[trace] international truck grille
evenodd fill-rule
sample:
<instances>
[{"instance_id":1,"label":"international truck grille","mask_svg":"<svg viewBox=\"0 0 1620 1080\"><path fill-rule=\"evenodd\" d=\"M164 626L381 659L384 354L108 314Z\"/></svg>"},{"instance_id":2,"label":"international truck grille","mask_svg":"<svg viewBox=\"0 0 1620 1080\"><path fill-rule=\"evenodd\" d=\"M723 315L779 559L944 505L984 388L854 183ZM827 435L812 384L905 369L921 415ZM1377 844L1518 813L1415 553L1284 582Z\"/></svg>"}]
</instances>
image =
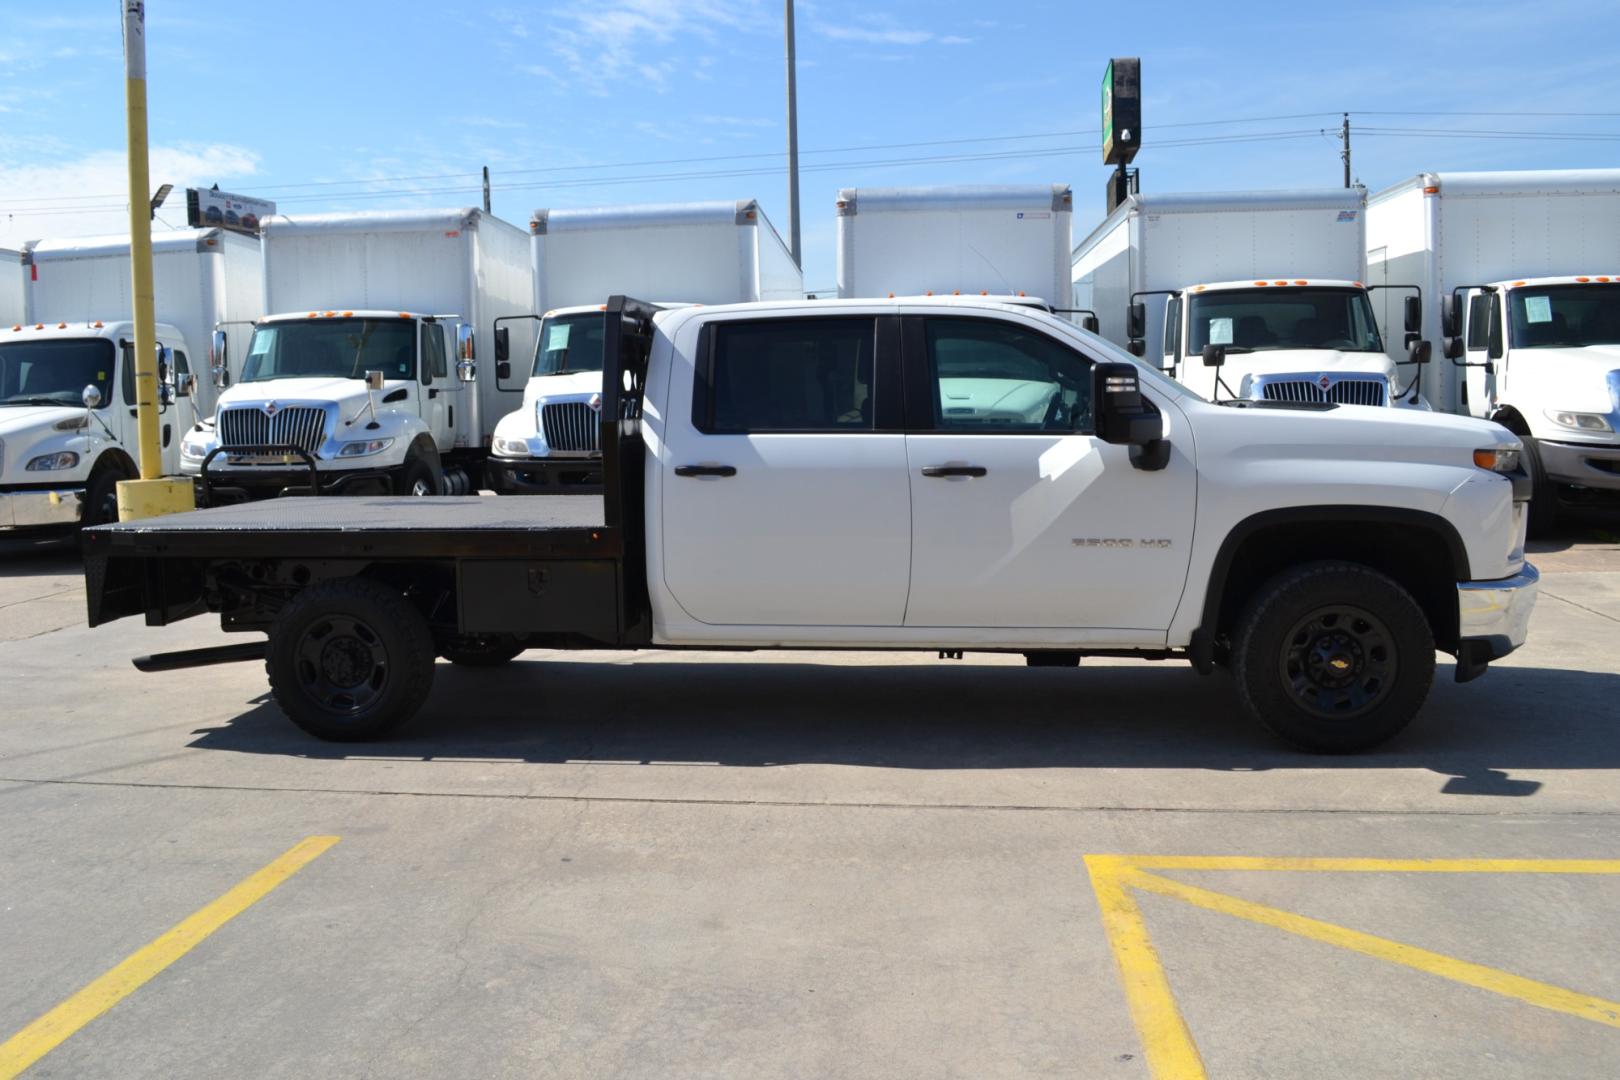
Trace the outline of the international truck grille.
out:
<instances>
[{"instance_id":1,"label":"international truck grille","mask_svg":"<svg viewBox=\"0 0 1620 1080\"><path fill-rule=\"evenodd\" d=\"M553 451L568 453L600 453L600 414L584 402L560 402L539 405L541 428L548 446Z\"/></svg>"},{"instance_id":2,"label":"international truck grille","mask_svg":"<svg viewBox=\"0 0 1620 1080\"><path fill-rule=\"evenodd\" d=\"M227 449L274 445L279 446L292 445L312 454L317 452L324 439L326 413L324 409L313 407L283 407L270 416L259 406L244 406L221 410L218 422L218 433L221 446Z\"/></svg>"},{"instance_id":3,"label":"international truck grille","mask_svg":"<svg viewBox=\"0 0 1620 1080\"><path fill-rule=\"evenodd\" d=\"M1386 382L1381 379L1342 379L1332 383L1325 391L1315 380L1288 380L1263 383L1264 400L1306 403L1331 403L1351 405L1382 406L1386 403Z\"/></svg>"}]
</instances>

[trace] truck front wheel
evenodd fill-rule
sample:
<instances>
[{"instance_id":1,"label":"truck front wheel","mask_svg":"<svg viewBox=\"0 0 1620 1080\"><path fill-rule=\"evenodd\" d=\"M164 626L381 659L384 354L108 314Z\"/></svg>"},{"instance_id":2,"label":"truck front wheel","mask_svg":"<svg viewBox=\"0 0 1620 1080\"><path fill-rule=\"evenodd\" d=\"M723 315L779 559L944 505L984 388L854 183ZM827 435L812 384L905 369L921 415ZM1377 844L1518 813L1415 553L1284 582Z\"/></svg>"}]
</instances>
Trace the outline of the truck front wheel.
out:
<instances>
[{"instance_id":1,"label":"truck front wheel","mask_svg":"<svg viewBox=\"0 0 1620 1080\"><path fill-rule=\"evenodd\" d=\"M422 456L416 456L406 461L396 480L396 493L401 495L416 496L430 496L439 495L442 491L442 481L435 463Z\"/></svg>"},{"instance_id":2,"label":"truck front wheel","mask_svg":"<svg viewBox=\"0 0 1620 1080\"><path fill-rule=\"evenodd\" d=\"M1291 568L1262 586L1239 621L1233 640L1233 668L1243 705L1268 732L1297 748L1318 753L1351 753L1376 747L1406 727L1424 703L1433 679L1435 645L1424 611L1404 588L1382 573L1352 563L1322 562Z\"/></svg>"},{"instance_id":3,"label":"truck front wheel","mask_svg":"<svg viewBox=\"0 0 1620 1080\"><path fill-rule=\"evenodd\" d=\"M431 633L422 615L395 590L369 579L351 578L320 582L305 588L289 603L270 632L266 669L272 691L283 712L300 728L322 740L349 742L374 739L395 731L414 714L428 694L433 681L435 652Z\"/></svg>"}]
</instances>

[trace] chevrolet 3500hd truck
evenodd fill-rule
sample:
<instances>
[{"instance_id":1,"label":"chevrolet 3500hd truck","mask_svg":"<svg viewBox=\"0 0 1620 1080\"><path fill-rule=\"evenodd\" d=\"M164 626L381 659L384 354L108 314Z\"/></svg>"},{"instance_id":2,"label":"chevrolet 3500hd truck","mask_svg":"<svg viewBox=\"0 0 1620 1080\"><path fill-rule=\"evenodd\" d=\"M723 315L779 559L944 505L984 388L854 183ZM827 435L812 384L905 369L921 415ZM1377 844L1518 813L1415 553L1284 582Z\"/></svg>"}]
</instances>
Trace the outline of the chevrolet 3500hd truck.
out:
<instances>
[{"instance_id":1,"label":"chevrolet 3500hd truck","mask_svg":"<svg viewBox=\"0 0 1620 1080\"><path fill-rule=\"evenodd\" d=\"M25 314L19 322L0 323L0 521L0 529L66 529L116 518L116 481L138 475L132 354L131 285L127 236L32 241L23 254ZM207 369L209 344L214 333L244 342L261 300L257 241L217 228L155 233L153 240L154 296L164 379L159 417L160 471L173 475L180 471L180 443L207 409L210 391L195 375Z\"/></svg>"},{"instance_id":2,"label":"chevrolet 3500hd truck","mask_svg":"<svg viewBox=\"0 0 1620 1080\"><path fill-rule=\"evenodd\" d=\"M1073 252L1074 306L1095 308L1104 337L1153 363L1205 397L1424 407L1416 382L1429 348L1417 342L1422 302L1416 290L1401 290L1400 308L1406 320L1400 364L1391 358L1375 321L1374 299L1365 286L1364 191L1356 189L1131 195Z\"/></svg>"},{"instance_id":3,"label":"chevrolet 3500hd truck","mask_svg":"<svg viewBox=\"0 0 1620 1080\"><path fill-rule=\"evenodd\" d=\"M1438 649L1456 656L1455 678L1465 682L1523 642L1539 579L1523 553L1525 483L1515 436L1493 422L1392 410L1284 403L1211 404L1065 319L1017 305L863 300L666 309L614 296L603 317L603 498L302 500L296 514L270 503L206 510L88 530L86 578L91 625L142 613L154 625L213 611L226 629L269 635L251 643L140 658L144 670L264 658L274 698L293 721L323 739L366 739L392 732L428 699L438 655L470 666L505 663L526 648L870 648L1023 653L1036 665L1074 664L1083 653L1188 660L1201 672L1228 666L1248 711L1279 737L1312 750L1347 751L1375 745L1408 724L1427 696Z\"/></svg>"},{"instance_id":4,"label":"chevrolet 3500hd truck","mask_svg":"<svg viewBox=\"0 0 1620 1080\"><path fill-rule=\"evenodd\" d=\"M220 394L212 424L203 423L183 440L182 469L199 480L205 502L252 500L289 492L437 494L472 492L481 478L494 423L509 407L494 378L477 378L476 359L489 353L496 319L529 311L532 291L526 242L520 229L473 208L271 217L261 223L265 309L239 362L227 349L236 377Z\"/></svg>"},{"instance_id":5,"label":"chevrolet 3500hd truck","mask_svg":"<svg viewBox=\"0 0 1620 1080\"><path fill-rule=\"evenodd\" d=\"M1375 280L1419 281L1427 294L1436 297L1426 330L1442 342L1447 361L1429 365L1426 392L1439 408L1496 420L1521 437L1536 490L1531 523L1538 533L1550 530L1562 508L1620 505L1620 169L1486 173L1422 173L1370 198L1368 210L1369 272Z\"/></svg>"},{"instance_id":6,"label":"chevrolet 3500hd truck","mask_svg":"<svg viewBox=\"0 0 1620 1080\"><path fill-rule=\"evenodd\" d=\"M534 211L530 224L535 312L545 313L533 353L512 353L509 338L497 330L496 355L502 386L526 376L521 405L496 424L489 467L490 484L499 494L530 494L559 489L583 494L601 490L601 460L597 413L601 400L600 308L609 295L630 293L677 302L710 304L803 299L803 275L755 200Z\"/></svg>"}]
</instances>

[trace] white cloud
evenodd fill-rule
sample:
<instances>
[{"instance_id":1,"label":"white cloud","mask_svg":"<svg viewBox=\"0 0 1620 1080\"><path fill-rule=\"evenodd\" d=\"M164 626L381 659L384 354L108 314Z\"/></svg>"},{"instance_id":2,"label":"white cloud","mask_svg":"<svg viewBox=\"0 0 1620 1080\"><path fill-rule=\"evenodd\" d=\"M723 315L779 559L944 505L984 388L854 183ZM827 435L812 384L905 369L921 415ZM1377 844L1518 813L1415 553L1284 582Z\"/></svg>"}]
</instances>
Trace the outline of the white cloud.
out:
<instances>
[{"instance_id":1,"label":"white cloud","mask_svg":"<svg viewBox=\"0 0 1620 1080\"><path fill-rule=\"evenodd\" d=\"M931 30L901 24L890 15L858 15L854 24L829 22L818 17L809 21L816 33L831 40L873 45L910 47L928 44L958 45L971 43L973 39L955 34L941 34Z\"/></svg>"},{"instance_id":2,"label":"white cloud","mask_svg":"<svg viewBox=\"0 0 1620 1080\"><path fill-rule=\"evenodd\" d=\"M126 160L124 150L102 150L46 163L13 142L0 151L0 244L15 246L22 241L44 237L92 235L119 232L127 229ZM252 177L259 169L259 157L254 151L228 144L194 145L155 146L150 151L152 184L173 183L176 190L159 214L178 225L184 222L183 188Z\"/></svg>"},{"instance_id":3,"label":"white cloud","mask_svg":"<svg viewBox=\"0 0 1620 1080\"><path fill-rule=\"evenodd\" d=\"M777 24L765 16L758 0L596 0L574 3L556 11L545 35L560 65L529 65L526 71L596 95L605 95L618 84L635 81L662 92L683 65L669 56L669 45L682 36L712 40L718 32L752 32ZM650 62L645 57L661 53L667 58Z\"/></svg>"}]
</instances>

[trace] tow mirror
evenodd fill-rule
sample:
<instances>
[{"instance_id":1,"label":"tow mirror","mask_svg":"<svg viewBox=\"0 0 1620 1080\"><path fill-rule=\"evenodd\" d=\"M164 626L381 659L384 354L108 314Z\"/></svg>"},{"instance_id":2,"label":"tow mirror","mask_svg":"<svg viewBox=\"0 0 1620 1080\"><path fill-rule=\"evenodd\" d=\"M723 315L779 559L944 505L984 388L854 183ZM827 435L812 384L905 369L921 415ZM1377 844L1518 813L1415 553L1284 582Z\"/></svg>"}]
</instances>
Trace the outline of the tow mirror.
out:
<instances>
[{"instance_id":1,"label":"tow mirror","mask_svg":"<svg viewBox=\"0 0 1620 1080\"><path fill-rule=\"evenodd\" d=\"M1095 418L1097 437L1108 444L1130 446L1132 466L1149 471L1162 469L1169 461L1169 444L1163 437L1163 417L1141 393L1139 372L1135 365L1123 363L1100 363L1093 366L1093 399L1096 403Z\"/></svg>"},{"instance_id":2,"label":"tow mirror","mask_svg":"<svg viewBox=\"0 0 1620 1080\"><path fill-rule=\"evenodd\" d=\"M102 394L98 387L93 384L89 384L84 387L81 394L81 399L86 408L93 410L99 408L102 401Z\"/></svg>"},{"instance_id":3,"label":"tow mirror","mask_svg":"<svg viewBox=\"0 0 1620 1080\"><path fill-rule=\"evenodd\" d=\"M227 360L228 336L224 330L216 329L212 332L210 352L210 362L211 374L215 387L222 389L229 385L229 377Z\"/></svg>"},{"instance_id":4,"label":"tow mirror","mask_svg":"<svg viewBox=\"0 0 1620 1080\"><path fill-rule=\"evenodd\" d=\"M383 371L379 370L367 370L364 375L365 384L368 390L373 391L378 391L383 389L385 384L385 376Z\"/></svg>"},{"instance_id":5,"label":"tow mirror","mask_svg":"<svg viewBox=\"0 0 1620 1080\"><path fill-rule=\"evenodd\" d=\"M510 336L508 327L502 326L495 329L494 337L494 346L495 358L498 364L508 364L510 357Z\"/></svg>"},{"instance_id":6,"label":"tow mirror","mask_svg":"<svg viewBox=\"0 0 1620 1080\"><path fill-rule=\"evenodd\" d=\"M1442 298L1441 324L1443 338L1456 338L1460 336L1457 314L1457 297L1454 293ZM1448 350L1447 355L1452 355Z\"/></svg>"},{"instance_id":7,"label":"tow mirror","mask_svg":"<svg viewBox=\"0 0 1620 1080\"><path fill-rule=\"evenodd\" d=\"M1088 314L1082 315L1081 322L1081 328L1086 331L1094 334L1099 333L1100 325L1098 318L1095 314Z\"/></svg>"},{"instance_id":8,"label":"tow mirror","mask_svg":"<svg viewBox=\"0 0 1620 1080\"><path fill-rule=\"evenodd\" d=\"M1214 344L1206 344L1202 350L1202 361L1205 366L1219 368L1225 365L1226 359L1226 349L1224 345Z\"/></svg>"},{"instance_id":9,"label":"tow mirror","mask_svg":"<svg viewBox=\"0 0 1620 1080\"><path fill-rule=\"evenodd\" d=\"M1408 363L1417 364L1426 364L1430 362L1432 351L1431 342L1419 339L1410 343L1408 347Z\"/></svg>"}]
</instances>

